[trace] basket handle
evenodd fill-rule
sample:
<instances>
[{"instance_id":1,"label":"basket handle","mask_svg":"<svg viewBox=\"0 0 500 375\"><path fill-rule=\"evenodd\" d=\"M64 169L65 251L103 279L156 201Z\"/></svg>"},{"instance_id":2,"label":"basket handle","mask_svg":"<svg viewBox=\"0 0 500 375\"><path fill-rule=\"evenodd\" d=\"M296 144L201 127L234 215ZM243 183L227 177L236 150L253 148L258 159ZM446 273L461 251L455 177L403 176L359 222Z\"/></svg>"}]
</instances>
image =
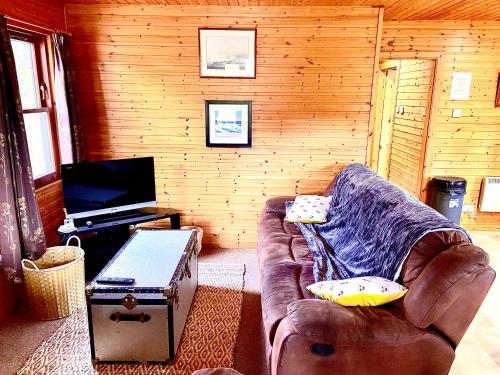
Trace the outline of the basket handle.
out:
<instances>
[{"instance_id":1,"label":"basket handle","mask_svg":"<svg viewBox=\"0 0 500 375\"><path fill-rule=\"evenodd\" d=\"M79 237L75 235L69 237L66 243L66 245L67 247L72 239L76 239L78 244L78 247L81 248L81 241Z\"/></svg>"},{"instance_id":2,"label":"basket handle","mask_svg":"<svg viewBox=\"0 0 500 375\"><path fill-rule=\"evenodd\" d=\"M39 269L37 265L35 263L28 259L22 259L22 264L25 268L29 268L24 265L25 261L26 262L37 271L39 271Z\"/></svg>"}]
</instances>

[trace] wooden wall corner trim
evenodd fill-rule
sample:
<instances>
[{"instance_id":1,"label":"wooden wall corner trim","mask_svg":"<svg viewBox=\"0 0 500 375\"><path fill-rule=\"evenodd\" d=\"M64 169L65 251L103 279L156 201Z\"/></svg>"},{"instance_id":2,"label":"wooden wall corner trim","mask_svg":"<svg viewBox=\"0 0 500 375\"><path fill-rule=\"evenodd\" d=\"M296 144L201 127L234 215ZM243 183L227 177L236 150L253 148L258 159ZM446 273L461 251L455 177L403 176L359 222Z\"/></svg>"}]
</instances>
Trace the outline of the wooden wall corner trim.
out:
<instances>
[{"instance_id":1,"label":"wooden wall corner trim","mask_svg":"<svg viewBox=\"0 0 500 375\"><path fill-rule=\"evenodd\" d=\"M420 201L427 202L428 196L427 185L431 178L434 149L434 143L436 135L436 129L439 119L439 111L441 100L442 84L444 71L443 58L440 53L434 60L434 76L431 99L430 116L428 117L427 126L424 142L425 146L425 151L422 162L421 179L419 189L420 190L419 197Z\"/></svg>"},{"instance_id":2,"label":"wooden wall corner trim","mask_svg":"<svg viewBox=\"0 0 500 375\"><path fill-rule=\"evenodd\" d=\"M374 58L372 81L372 87L370 103L370 110L368 128L368 132L366 154L366 163L369 167L373 168L374 156L373 154L375 151L373 147L373 135L375 119L375 109L376 97L378 82L378 75L380 62L380 58L382 35L383 26L384 8L380 6L379 10L377 27L376 46L376 50Z\"/></svg>"},{"instance_id":3,"label":"wooden wall corner trim","mask_svg":"<svg viewBox=\"0 0 500 375\"><path fill-rule=\"evenodd\" d=\"M55 230L61 225L64 220L62 182L60 179L50 184L36 190L36 199L39 206L40 214L44 228L45 233L48 246L53 246L58 244L58 237Z\"/></svg>"}]
</instances>

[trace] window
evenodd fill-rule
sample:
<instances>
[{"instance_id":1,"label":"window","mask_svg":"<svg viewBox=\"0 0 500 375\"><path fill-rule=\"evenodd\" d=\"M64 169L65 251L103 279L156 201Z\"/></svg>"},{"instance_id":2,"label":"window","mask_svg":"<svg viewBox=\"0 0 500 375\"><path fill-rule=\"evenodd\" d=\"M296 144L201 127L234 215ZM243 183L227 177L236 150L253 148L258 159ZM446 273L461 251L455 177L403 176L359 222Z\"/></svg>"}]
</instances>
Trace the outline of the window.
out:
<instances>
[{"instance_id":1,"label":"window","mask_svg":"<svg viewBox=\"0 0 500 375\"><path fill-rule=\"evenodd\" d=\"M59 176L59 155L55 119L50 96L48 73L48 55L46 35L15 29L10 29L11 43L14 55L19 86L31 164L36 187L38 188L56 180Z\"/></svg>"}]
</instances>

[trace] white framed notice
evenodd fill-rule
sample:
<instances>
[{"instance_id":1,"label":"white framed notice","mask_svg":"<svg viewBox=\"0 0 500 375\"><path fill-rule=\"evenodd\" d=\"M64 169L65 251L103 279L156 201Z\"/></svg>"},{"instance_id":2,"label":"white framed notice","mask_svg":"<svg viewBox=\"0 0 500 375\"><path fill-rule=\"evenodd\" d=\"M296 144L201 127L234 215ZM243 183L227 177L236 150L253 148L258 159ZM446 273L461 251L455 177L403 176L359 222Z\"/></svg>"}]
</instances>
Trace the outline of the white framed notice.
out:
<instances>
[{"instance_id":1,"label":"white framed notice","mask_svg":"<svg viewBox=\"0 0 500 375\"><path fill-rule=\"evenodd\" d=\"M472 76L472 72L453 72L452 77L451 89L450 94L450 100L469 100Z\"/></svg>"}]
</instances>

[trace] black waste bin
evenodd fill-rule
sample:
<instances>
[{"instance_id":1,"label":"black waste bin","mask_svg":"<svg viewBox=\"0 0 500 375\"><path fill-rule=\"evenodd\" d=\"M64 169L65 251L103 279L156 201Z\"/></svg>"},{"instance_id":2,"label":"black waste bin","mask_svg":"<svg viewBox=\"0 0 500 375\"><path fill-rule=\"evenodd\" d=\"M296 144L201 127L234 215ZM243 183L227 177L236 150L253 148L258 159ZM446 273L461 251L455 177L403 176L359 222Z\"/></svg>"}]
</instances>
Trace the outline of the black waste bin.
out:
<instances>
[{"instance_id":1,"label":"black waste bin","mask_svg":"<svg viewBox=\"0 0 500 375\"><path fill-rule=\"evenodd\" d=\"M466 192L466 185L467 183L465 179L460 177L435 177L431 180L430 187L431 207L445 216L457 224L459 224L462 210L464 196Z\"/></svg>"}]
</instances>

